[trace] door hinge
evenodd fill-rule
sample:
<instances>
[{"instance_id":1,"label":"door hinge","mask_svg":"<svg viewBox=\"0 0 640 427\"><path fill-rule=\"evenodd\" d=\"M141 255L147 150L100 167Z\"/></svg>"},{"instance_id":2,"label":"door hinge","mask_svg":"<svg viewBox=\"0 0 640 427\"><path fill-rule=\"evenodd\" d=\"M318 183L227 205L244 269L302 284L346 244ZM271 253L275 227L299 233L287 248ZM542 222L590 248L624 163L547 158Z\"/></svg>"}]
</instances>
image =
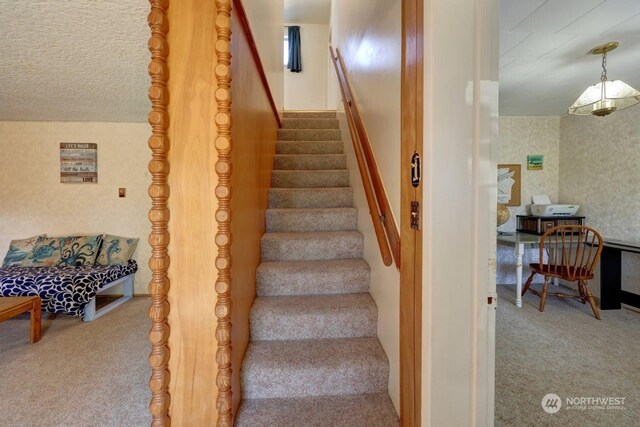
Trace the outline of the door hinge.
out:
<instances>
[{"instance_id":1,"label":"door hinge","mask_svg":"<svg viewBox=\"0 0 640 427\"><path fill-rule=\"evenodd\" d=\"M412 229L417 230L421 229L420 228L420 206L419 202L415 201L411 201L410 224Z\"/></svg>"}]
</instances>

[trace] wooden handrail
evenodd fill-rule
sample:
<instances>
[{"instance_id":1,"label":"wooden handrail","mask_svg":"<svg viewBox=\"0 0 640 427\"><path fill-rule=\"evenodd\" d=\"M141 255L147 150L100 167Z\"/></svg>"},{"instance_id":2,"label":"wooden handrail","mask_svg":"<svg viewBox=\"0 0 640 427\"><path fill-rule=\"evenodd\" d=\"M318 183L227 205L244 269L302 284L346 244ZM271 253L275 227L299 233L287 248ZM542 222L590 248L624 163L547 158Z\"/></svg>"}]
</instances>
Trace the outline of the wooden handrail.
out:
<instances>
[{"instance_id":1,"label":"wooden handrail","mask_svg":"<svg viewBox=\"0 0 640 427\"><path fill-rule=\"evenodd\" d=\"M238 13L238 17L248 42L250 49L258 70L259 75L269 100L270 104L279 127L282 128L282 121L273 97L259 53L248 19L245 9L241 0L233 0L233 6Z\"/></svg>"},{"instance_id":2,"label":"wooden handrail","mask_svg":"<svg viewBox=\"0 0 640 427\"><path fill-rule=\"evenodd\" d=\"M388 267L394 260L398 270L400 266L400 237L380 175L360 113L354 100L343 59L338 48L335 52L331 46L329 48L332 61L334 65L342 95L342 99L361 177L376 236L384 264Z\"/></svg>"}]
</instances>

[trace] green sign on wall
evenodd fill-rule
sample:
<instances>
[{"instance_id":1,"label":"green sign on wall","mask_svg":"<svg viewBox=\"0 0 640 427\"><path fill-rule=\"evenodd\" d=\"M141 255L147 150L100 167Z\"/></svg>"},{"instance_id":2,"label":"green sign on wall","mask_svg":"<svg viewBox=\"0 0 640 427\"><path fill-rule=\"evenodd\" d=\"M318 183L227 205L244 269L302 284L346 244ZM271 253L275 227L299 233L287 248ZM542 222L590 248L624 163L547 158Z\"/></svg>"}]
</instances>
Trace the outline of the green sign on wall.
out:
<instances>
[{"instance_id":1,"label":"green sign on wall","mask_svg":"<svg viewBox=\"0 0 640 427\"><path fill-rule=\"evenodd\" d=\"M543 155L528 155L527 158L527 169L530 170L542 170L543 168Z\"/></svg>"}]
</instances>

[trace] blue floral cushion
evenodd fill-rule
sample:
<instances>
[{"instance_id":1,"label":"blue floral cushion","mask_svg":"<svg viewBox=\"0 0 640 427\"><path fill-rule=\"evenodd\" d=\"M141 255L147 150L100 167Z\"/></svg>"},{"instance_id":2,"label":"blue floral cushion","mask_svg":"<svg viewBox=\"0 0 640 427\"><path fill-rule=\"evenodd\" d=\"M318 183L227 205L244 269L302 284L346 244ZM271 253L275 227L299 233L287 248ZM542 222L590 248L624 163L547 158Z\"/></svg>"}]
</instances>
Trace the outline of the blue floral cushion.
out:
<instances>
[{"instance_id":1,"label":"blue floral cushion","mask_svg":"<svg viewBox=\"0 0 640 427\"><path fill-rule=\"evenodd\" d=\"M61 254L60 249L62 245L61 238L40 237L37 241L32 249L24 260L19 265L23 267L53 267L58 265L61 260Z\"/></svg>"},{"instance_id":2,"label":"blue floral cushion","mask_svg":"<svg viewBox=\"0 0 640 427\"><path fill-rule=\"evenodd\" d=\"M80 236L48 237L42 237L38 239L35 245L25 258L19 265L25 267L84 266L94 266L102 240L102 235L95 235L93 236Z\"/></svg>"},{"instance_id":3,"label":"blue floral cushion","mask_svg":"<svg viewBox=\"0 0 640 427\"><path fill-rule=\"evenodd\" d=\"M19 266L24 261L35 246L39 238L43 238L47 235L42 235L36 236L27 239L17 240L12 240L8 251L2 263L2 267Z\"/></svg>"},{"instance_id":4,"label":"blue floral cushion","mask_svg":"<svg viewBox=\"0 0 640 427\"><path fill-rule=\"evenodd\" d=\"M131 238L109 235L105 235L101 249L97 259L96 265L108 266L115 265L126 265L133 255L139 240L138 238Z\"/></svg>"},{"instance_id":5,"label":"blue floral cushion","mask_svg":"<svg viewBox=\"0 0 640 427\"><path fill-rule=\"evenodd\" d=\"M103 238L102 234L92 236L72 236L63 238L61 248L60 246L61 260L58 266L92 266L95 264Z\"/></svg>"}]
</instances>

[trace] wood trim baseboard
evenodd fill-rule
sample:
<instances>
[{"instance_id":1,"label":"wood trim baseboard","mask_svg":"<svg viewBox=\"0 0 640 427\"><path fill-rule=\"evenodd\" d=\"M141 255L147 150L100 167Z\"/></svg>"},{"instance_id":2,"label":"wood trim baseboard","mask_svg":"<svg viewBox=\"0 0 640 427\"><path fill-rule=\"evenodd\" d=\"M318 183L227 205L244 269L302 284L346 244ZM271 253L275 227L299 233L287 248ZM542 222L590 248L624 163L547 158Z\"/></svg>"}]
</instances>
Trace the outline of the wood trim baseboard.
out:
<instances>
[{"instance_id":1,"label":"wood trim baseboard","mask_svg":"<svg viewBox=\"0 0 640 427\"><path fill-rule=\"evenodd\" d=\"M152 106L148 119L152 132L148 144L152 152L152 158L147 167L153 178L148 190L152 203L149 215L152 230L149 239L152 253L149 263L152 275L148 289L152 299L149 314L152 323L148 338L152 345L151 353L148 360L152 370L149 386L152 395L149 407L152 417L152 425L156 427L170 426L169 409L170 404L168 363L170 355L168 344L170 329L167 319L169 311L168 300L169 279L167 275L169 264L168 248L169 240L168 224L169 218L168 203L169 191L168 182L169 165L167 159L169 144L167 130L169 125L168 106L169 99L167 86L168 82L167 58L169 53L167 40L168 24L166 11L169 6L169 0L150 0L150 11L147 22L152 33L148 43L151 59L148 69L152 81L148 93Z\"/></svg>"},{"instance_id":2,"label":"wood trim baseboard","mask_svg":"<svg viewBox=\"0 0 640 427\"><path fill-rule=\"evenodd\" d=\"M237 13L244 32L246 36L255 62L263 85L269 99L270 104L279 127L282 127L282 120L271 91L261 58L251 28L245 9L241 0L233 0L233 6Z\"/></svg>"}]
</instances>

